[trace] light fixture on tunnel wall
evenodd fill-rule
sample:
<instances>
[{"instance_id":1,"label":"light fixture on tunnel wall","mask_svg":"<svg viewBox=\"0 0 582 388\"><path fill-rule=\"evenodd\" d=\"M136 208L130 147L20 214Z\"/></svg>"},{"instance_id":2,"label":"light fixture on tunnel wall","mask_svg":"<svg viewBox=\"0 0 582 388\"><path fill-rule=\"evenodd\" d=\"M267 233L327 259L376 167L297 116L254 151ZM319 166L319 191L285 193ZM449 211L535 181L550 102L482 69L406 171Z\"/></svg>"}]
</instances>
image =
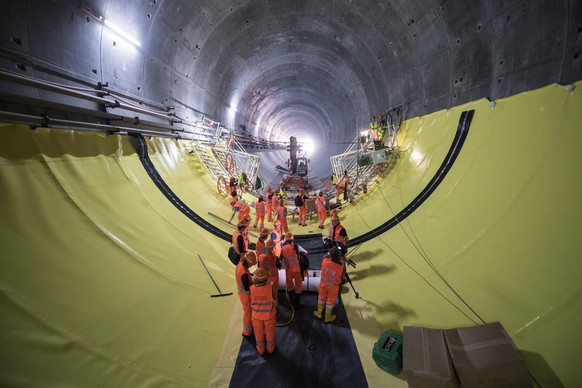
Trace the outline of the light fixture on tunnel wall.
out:
<instances>
[{"instance_id":1,"label":"light fixture on tunnel wall","mask_svg":"<svg viewBox=\"0 0 582 388\"><path fill-rule=\"evenodd\" d=\"M137 47L141 47L141 43L136 39L127 33L121 28L95 11L85 4L81 4L81 10L89 16L93 18L97 21L103 24L108 29L124 39L130 43Z\"/></svg>"}]
</instances>

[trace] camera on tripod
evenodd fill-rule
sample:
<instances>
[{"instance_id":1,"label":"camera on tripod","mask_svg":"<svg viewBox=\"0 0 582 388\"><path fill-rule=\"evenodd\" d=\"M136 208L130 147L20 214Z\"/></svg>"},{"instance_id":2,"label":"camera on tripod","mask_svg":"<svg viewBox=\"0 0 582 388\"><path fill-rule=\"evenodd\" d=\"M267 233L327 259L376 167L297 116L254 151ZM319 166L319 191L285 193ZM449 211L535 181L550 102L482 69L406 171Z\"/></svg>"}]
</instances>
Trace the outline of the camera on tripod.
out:
<instances>
[{"instance_id":1,"label":"camera on tripod","mask_svg":"<svg viewBox=\"0 0 582 388\"><path fill-rule=\"evenodd\" d=\"M330 249L335 246L342 255L346 262L348 264L354 268L356 268L356 263L344 256L347 254L347 247L342 243L333 241L328 238L324 238L323 243L324 247L329 250Z\"/></svg>"}]
</instances>

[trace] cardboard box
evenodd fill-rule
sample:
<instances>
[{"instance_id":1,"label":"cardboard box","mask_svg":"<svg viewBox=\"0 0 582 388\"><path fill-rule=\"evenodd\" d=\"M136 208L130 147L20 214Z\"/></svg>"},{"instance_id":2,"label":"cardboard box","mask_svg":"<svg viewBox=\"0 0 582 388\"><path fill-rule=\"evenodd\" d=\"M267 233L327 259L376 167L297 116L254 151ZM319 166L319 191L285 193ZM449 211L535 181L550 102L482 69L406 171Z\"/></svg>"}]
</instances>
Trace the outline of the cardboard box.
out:
<instances>
[{"instance_id":1,"label":"cardboard box","mask_svg":"<svg viewBox=\"0 0 582 388\"><path fill-rule=\"evenodd\" d=\"M431 387L446 388L454 388L459 387L459 383L455 373L449 353L445 342L443 330L411 326L404 326L404 333L403 370L409 387L414 388L427 388Z\"/></svg>"},{"instance_id":2,"label":"cardboard box","mask_svg":"<svg viewBox=\"0 0 582 388\"><path fill-rule=\"evenodd\" d=\"M532 384L522 356L499 322L465 328L445 330L445 337L450 354L462 387L531 387Z\"/></svg>"}]
</instances>

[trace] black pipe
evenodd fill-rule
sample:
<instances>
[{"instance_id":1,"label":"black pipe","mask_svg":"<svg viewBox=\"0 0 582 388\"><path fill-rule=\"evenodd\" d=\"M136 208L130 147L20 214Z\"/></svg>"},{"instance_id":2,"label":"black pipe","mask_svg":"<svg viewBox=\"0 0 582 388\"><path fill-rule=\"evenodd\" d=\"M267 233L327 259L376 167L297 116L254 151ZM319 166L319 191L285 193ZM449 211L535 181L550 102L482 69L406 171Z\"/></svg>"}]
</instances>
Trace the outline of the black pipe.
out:
<instances>
[{"instance_id":1,"label":"black pipe","mask_svg":"<svg viewBox=\"0 0 582 388\"><path fill-rule=\"evenodd\" d=\"M146 171L156 185L160 190L170 201L173 205L195 223L216 236L227 241L231 241L231 235L225 232L209 223L188 207L167 185L157 171L148 155L147 144L145 140L141 134L131 133L130 136L131 141L139 156L140 160Z\"/></svg>"},{"instance_id":2,"label":"black pipe","mask_svg":"<svg viewBox=\"0 0 582 388\"><path fill-rule=\"evenodd\" d=\"M383 224L368 232L355 238L350 240L350 246L352 247L370 240L384 233L402 221L415 211L437 188L451 168L460 152L468 133L472 119L474 114L474 110L462 112L459 122L457 132L450 148L443 162L432 179L414 200L395 216ZM135 148L145 169L156 185L162 192L180 211L197 224L214 235L227 241L231 241L231 235L217 228L206 221L194 212L176 196L163 180L155 168L147 152L147 145L145 140L141 134L131 133L130 135ZM309 250L311 254L327 252L327 248L322 247Z\"/></svg>"}]
</instances>

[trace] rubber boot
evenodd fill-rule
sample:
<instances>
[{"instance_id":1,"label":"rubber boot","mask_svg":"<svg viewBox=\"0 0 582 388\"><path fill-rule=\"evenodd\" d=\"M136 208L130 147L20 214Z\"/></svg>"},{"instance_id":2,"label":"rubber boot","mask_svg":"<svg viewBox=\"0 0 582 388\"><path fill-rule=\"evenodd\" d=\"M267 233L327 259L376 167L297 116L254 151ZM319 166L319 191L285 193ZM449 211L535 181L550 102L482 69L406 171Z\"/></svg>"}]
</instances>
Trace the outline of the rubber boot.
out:
<instances>
[{"instance_id":1,"label":"rubber boot","mask_svg":"<svg viewBox=\"0 0 582 388\"><path fill-rule=\"evenodd\" d=\"M295 291L291 290L290 289L287 293L289 305L294 305L295 295Z\"/></svg>"},{"instance_id":2,"label":"rubber boot","mask_svg":"<svg viewBox=\"0 0 582 388\"><path fill-rule=\"evenodd\" d=\"M301 293L295 293L295 297L294 304L295 309L300 309L304 307L305 307L305 305L300 303Z\"/></svg>"},{"instance_id":3,"label":"rubber boot","mask_svg":"<svg viewBox=\"0 0 582 388\"><path fill-rule=\"evenodd\" d=\"M317 309L318 310L314 311L314 314L317 318L322 319L323 315L324 304L318 304Z\"/></svg>"},{"instance_id":4,"label":"rubber boot","mask_svg":"<svg viewBox=\"0 0 582 388\"><path fill-rule=\"evenodd\" d=\"M332 322L336 319L336 315L332 315L332 310L330 309L326 309L325 314L325 323Z\"/></svg>"}]
</instances>

